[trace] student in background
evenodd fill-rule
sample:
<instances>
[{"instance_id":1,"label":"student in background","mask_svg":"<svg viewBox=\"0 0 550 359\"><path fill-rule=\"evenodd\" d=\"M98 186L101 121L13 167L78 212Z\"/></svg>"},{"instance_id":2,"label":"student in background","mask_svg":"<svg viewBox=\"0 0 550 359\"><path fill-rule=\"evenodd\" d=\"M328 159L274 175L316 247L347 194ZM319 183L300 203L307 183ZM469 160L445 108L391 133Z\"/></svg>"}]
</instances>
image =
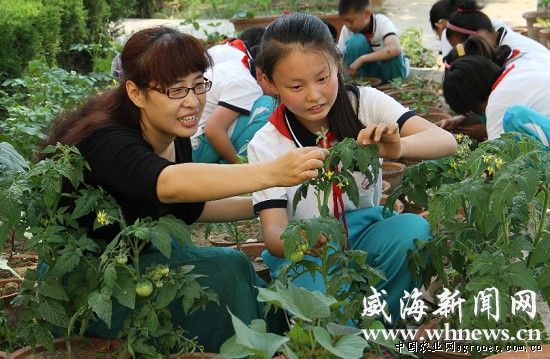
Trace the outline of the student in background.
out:
<instances>
[{"instance_id":1,"label":"student in background","mask_svg":"<svg viewBox=\"0 0 550 359\"><path fill-rule=\"evenodd\" d=\"M488 16L481 11L482 8L473 0L463 0L457 9L451 16L446 25L446 38L452 47L447 50L448 51L459 43L464 42L469 36L476 35L484 37L488 42L497 47L506 45L513 49L516 49L526 54L536 54L540 61L550 61L550 51L540 43L513 31L506 26L492 21ZM442 52L445 57L447 52Z\"/></svg>"},{"instance_id":2,"label":"student in background","mask_svg":"<svg viewBox=\"0 0 550 359\"><path fill-rule=\"evenodd\" d=\"M443 86L445 100L454 111L461 114L474 113L486 116L486 127L489 140L498 138L502 132L521 131L539 139L544 145L549 146L550 142L550 80L550 73L546 65L532 60L519 58L515 61L507 61L506 65L495 62L488 57L473 55L466 55L458 58L452 62L445 74Z\"/></svg>"},{"instance_id":3,"label":"student in background","mask_svg":"<svg viewBox=\"0 0 550 359\"><path fill-rule=\"evenodd\" d=\"M338 9L340 15L344 21L344 25L341 31L337 47L344 53L343 61L352 76L371 77L381 78L385 83L395 79L404 79L408 76L409 68L408 61L403 53L397 33L397 30L389 18L381 14L374 14L369 8L369 0L341 0Z\"/></svg>"},{"instance_id":4,"label":"student in background","mask_svg":"<svg viewBox=\"0 0 550 359\"><path fill-rule=\"evenodd\" d=\"M446 26L447 22L450 17L456 10L458 6L458 0L440 0L435 3L432 6L429 13L429 19L432 29L435 33L438 40L440 40L439 47L439 54L447 54L451 47L446 38ZM449 45L446 46L444 42ZM443 48L445 47L445 53L443 49Z\"/></svg>"},{"instance_id":5,"label":"student in background","mask_svg":"<svg viewBox=\"0 0 550 359\"><path fill-rule=\"evenodd\" d=\"M212 47L208 51L214 61L213 65L207 72L205 76L212 81L212 89L207 93L205 109L200 119L197 133L192 137L193 157L194 162L213 163L240 163L239 155L246 156L246 146L255 133L265 124L275 105L273 98L264 94L262 88L256 80L256 68L254 64L254 56L258 45L265 28L251 28L244 31L238 39L230 40L223 44Z\"/></svg>"}]
</instances>

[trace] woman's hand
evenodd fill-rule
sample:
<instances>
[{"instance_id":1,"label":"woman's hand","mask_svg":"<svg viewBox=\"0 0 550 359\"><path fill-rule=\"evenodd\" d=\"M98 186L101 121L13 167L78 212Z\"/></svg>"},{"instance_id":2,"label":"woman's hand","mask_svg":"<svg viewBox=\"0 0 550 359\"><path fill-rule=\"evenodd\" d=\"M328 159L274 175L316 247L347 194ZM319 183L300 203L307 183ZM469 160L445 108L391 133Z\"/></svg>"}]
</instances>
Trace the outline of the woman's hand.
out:
<instances>
[{"instance_id":1,"label":"woman's hand","mask_svg":"<svg viewBox=\"0 0 550 359\"><path fill-rule=\"evenodd\" d=\"M328 153L327 150L316 147L304 147L293 150L273 161L272 164L273 174L276 180L276 186L283 186L285 187L297 185L307 180L317 177L319 168L323 167L323 161Z\"/></svg>"},{"instance_id":2,"label":"woman's hand","mask_svg":"<svg viewBox=\"0 0 550 359\"><path fill-rule=\"evenodd\" d=\"M401 140L399 130L397 123L386 124L382 123L380 124L367 124L367 127L360 131L357 137L357 143L361 145L374 144L378 145L379 149L379 156L384 158L395 159L400 158L402 153Z\"/></svg>"}]
</instances>

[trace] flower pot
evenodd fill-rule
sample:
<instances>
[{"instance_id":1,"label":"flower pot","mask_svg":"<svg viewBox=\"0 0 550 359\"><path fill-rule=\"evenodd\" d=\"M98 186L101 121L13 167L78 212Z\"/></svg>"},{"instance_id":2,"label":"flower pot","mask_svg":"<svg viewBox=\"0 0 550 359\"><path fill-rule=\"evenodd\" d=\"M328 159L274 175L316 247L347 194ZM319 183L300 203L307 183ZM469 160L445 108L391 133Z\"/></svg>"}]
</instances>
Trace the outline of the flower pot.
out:
<instances>
[{"instance_id":1,"label":"flower pot","mask_svg":"<svg viewBox=\"0 0 550 359\"><path fill-rule=\"evenodd\" d=\"M248 18L237 18L229 20L233 23L236 32L240 32L248 28L253 27L266 27L280 15L274 15L270 16L263 16ZM337 14L326 14L324 15L318 15L318 17L329 22L334 25L337 31L337 39L343 26L343 19Z\"/></svg>"},{"instance_id":2,"label":"flower pot","mask_svg":"<svg viewBox=\"0 0 550 359\"><path fill-rule=\"evenodd\" d=\"M400 183L402 179L406 166L401 163L388 161L384 161L382 165L382 179L390 183L390 188L388 191L391 193Z\"/></svg>"},{"instance_id":3,"label":"flower pot","mask_svg":"<svg viewBox=\"0 0 550 359\"><path fill-rule=\"evenodd\" d=\"M544 28L539 30L539 40L541 40L540 42L544 44L549 50L550 48L550 28ZM543 39L544 41L544 42L542 41Z\"/></svg>"},{"instance_id":4,"label":"flower pot","mask_svg":"<svg viewBox=\"0 0 550 359\"><path fill-rule=\"evenodd\" d=\"M99 357L97 353L103 353L101 357L104 358L119 358L120 353L115 350L122 342L121 340L113 340L91 337L93 338L79 338L71 340L72 357L79 358L94 358ZM29 346L17 350L9 355L8 359L14 359L31 358L36 359L49 358L52 356L43 356L36 353L45 353L46 351L45 347L39 346L34 348ZM54 351L64 351L66 347L66 340L63 338L54 339ZM61 357L67 357L67 353L63 354L60 353ZM124 358L130 358L129 353Z\"/></svg>"},{"instance_id":5,"label":"flower pot","mask_svg":"<svg viewBox=\"0 0 550 359\"><path fill-rule=\"evenodd\" d=\"M541 33L542 30L547 29L546 25L545 25L538 23L534 23L533 26L533 31L535 38L533 38L544 46L546 46L546 39Z\"/></svg>"},{"instance_id":6,"label":"flower pot","mask_svg":"<svg viewBox=\"0 0 550 359\"><path fill-rule=\"evenodd\" d=\"M529 345L526 346L526 351L518 352L513 351L496 354L491 356L487 357L487 359L545 359L550 358L550 344L546 344L541 346L541 351L532 351Z\"/></svg>"},{"instance_id":7,"label":"flower pot","mask_svg":"<svg viewBox=\"0 0 550 359\"><path fill-rule=\"evenodd\" d=\"M543 18L548 19L550 16L550 12L548 11L531 11L529 12L523 13L523 18L525 18L527 24L528 32L528 37L529 37L537 41L538 41L538 38L534 37L536 36L534 25L536 21L537 18Z\"/></svg>"}]
</instances>

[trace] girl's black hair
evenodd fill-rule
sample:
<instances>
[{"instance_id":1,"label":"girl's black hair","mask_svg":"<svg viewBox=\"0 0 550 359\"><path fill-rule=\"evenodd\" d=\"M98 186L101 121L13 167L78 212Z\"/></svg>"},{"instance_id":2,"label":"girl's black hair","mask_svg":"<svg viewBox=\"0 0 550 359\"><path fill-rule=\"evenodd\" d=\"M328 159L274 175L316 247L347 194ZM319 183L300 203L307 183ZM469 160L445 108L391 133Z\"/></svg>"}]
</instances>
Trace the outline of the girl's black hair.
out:
<instances>
[{"instance_id":1,"label":"girl's black hair","mask_svg":"<svg viewBox=\"0 0 550 359\"><path fill-rule=\"evenodd\" d=\"M296 49L303 51L313 51L328 54L334 60L338 67L338 91L336 99L328 114L329 129L339 141L346 137L356 138L360 130L364 128L363 124L360 122L352 105L348 91L352 92L355 96L357 110L358 106L359 91L357 87L352 85L345 86L340 63L341 55L327 27L318 17L304 13L292 13L292 14L280 16L268 26L261 42L261 48L256 60L257 64L270 81L273 81L273 72L278 63Z\"/></svg>"},{"instance_id":2,"label":"girl's black hair","mask_svg":"<svg viewBox=\"0 0 550 359\"><path fill-rule=\"evenodd\" d=\"M478 113L484 112L481 108L481 103L487 100L492 90L492 86L504 70L504 67L498 65L489 59L482 56L473 55L469 56L462 56L454 61L444 76L443 83L444 98L454 112L461 114L466 114L471 111Z\"/></svg>"},{"instance_id":3,"label":"girl's black hair","mask_svg":"<svg viewBox=\"0 0 550 359\"><path fill-rule=\"evenodd\" d=\"M436 24L440 19L448 20L453 13L455 12L458 7L458 0L438 0L431 8L429 14L429 18L432 29L436 30Z\"/></svg>"},{"instance_id":4,"label":"girl's black hair","mask_svg":"<svg viewBox=\"0 0 550 359\"><path fill-rule=\"evenodd\" d=\"M462 43L464 50L464 56L476 55L488 58L499 66L504 66L512 51L508 45L504 45L497 48L482 37L480 36L471 36ZM457 50L455 46L443 60L448 65L450 65L459 58Z\"/></svg>"},{"instance_id":5,"label":"girl's black hair","mask_svg":"<svg viewBox=\"0 0 550 359\"><path fill-rule=\"evenodd\" d=\"M483 7L477 4L476 0L462 0L457 9L450 17L448 21L451 24L458 27L473 31L486 30L491 33L494 32L494 28L490 19L485 13L481 12ZM453 37L457 37L461 43L462 42L467 39L470 35L458 32L447 28L446 34L448 41Z\"/></svg>"}]
</instances>

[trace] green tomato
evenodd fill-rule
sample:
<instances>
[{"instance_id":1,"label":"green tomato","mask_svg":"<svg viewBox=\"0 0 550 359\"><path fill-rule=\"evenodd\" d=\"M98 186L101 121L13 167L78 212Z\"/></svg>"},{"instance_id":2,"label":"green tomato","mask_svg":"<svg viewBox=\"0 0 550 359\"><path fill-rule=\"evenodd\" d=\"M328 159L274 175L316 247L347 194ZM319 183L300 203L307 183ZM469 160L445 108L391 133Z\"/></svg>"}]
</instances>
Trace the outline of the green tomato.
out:
<instances>
[{"instance_id":1,"label":"green tomato","mask_svg":"<svg viewBox=\"0 0 550 359\"><path fill-rule=\"evenodd\" d=\"M118 255L116 259L116 264L121 265L123 265L127 263L128 261L128 257L125 255Z\"/></svg>"},{"instance_id":2,"label":"green tomato","mask_svg":"<svg viewBox=\"0 0 550 359\"><path fill-rule=\"evenodd\" d=\"M145 281L138 282L135 288L136 294L141 297L147 297L151 295L153 291L153 286L152 282L148 280L143 280Z\"/></svg>"},{"instance_id":3,"label":"green tomato","mask_svg":"<svg viewBox=\"0 0 550 359\"><path fill-rule=\"evenodd\" d=\"M290 260L295 263L301 262L302 261L304 257L304 253L301 251L297 251L290 256Z\"/></svg>"}]
</instances>

